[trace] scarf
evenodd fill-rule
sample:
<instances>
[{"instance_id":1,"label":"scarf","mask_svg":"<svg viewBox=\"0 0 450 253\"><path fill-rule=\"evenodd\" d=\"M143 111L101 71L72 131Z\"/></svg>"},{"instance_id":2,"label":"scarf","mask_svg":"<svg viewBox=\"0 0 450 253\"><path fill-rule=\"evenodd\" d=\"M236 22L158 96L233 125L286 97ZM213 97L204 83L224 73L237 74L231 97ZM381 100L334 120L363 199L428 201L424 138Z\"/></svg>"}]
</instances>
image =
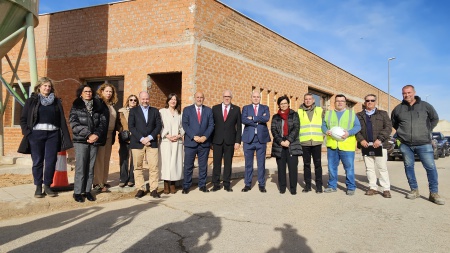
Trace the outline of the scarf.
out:
<instances>
[{"instance_id":1,"label":"scarf","mask_svg":"<svg viewBox=\"0 0 450 253\"><path fill-rule=\"evenodd\" d=\"M278 115L280 115L280 117L284 120L283 131L283 136L287 136L288 134L288 116L290 112L290 108L288 106L288 109L283 112L279 109L278 111Z\"/></svg>"},{"instance_id":2,"label":"scarf","mask_svg":"<svg viewBox=\"0 0 450 253\"><path fill-rule=\"evenodd\" d=\"M39 96L41 105L46 106L53 104L55 97L54 93L50 93L49 96L46 97L39 93Z\"/></svg>"},{"instance_id":3,"label":"scarf","mask_svg":"<svg viewBox=\"0 0 450 253\"><path fill-rule=\"evenodd\" d=\"M90 115L91 116L92 116L93 106L93 100L86 100L82 99L84 102L86 106L87 110Z\"/></svg>"}]
</instances>

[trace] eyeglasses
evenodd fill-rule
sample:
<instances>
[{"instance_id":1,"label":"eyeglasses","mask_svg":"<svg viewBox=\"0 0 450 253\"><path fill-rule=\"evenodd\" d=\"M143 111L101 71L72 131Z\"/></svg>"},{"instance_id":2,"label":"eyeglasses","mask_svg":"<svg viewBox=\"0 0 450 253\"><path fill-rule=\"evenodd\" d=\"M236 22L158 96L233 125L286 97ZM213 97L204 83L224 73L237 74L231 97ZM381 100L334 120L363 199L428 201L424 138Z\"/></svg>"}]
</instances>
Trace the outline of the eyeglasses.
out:
<instances>
[{"instance_id":1,"label":"eyeglasses","mask_svg":"<svg viewBox=\"0 0 450 253\"><path fill-rule=\"evenodd\" d=\"M345 103L347 101L334 101L337 103Z\"/></svg>"},{"instance_id":2,"label":"eyeglasses","mask_svg":"<svg viewBox=\"0 0 450 253\"><path fill-rule=\"evenodd\" d=\"M231 98L231 96L222 96L225 98Z\"/></svg>"},{"instance_id":3,"label":"eyeglasses","mask_svg":"<svg viewBox=\"0 0 450 253\"><path fill-rule=\"evenodd\" d=\"M375 102L377 100L370 100L366 99L365 102Z\"/></svg>"},{"instance_id":4,"label":"eyeglasses","mask_svg":"<svg viewBox=\"0 0 450 253\"><path fill-rule=\"evenodd\" d=\"M129 99L130 102L137 102L137 100L135 99Z\"/></svg>"}]
</instances>

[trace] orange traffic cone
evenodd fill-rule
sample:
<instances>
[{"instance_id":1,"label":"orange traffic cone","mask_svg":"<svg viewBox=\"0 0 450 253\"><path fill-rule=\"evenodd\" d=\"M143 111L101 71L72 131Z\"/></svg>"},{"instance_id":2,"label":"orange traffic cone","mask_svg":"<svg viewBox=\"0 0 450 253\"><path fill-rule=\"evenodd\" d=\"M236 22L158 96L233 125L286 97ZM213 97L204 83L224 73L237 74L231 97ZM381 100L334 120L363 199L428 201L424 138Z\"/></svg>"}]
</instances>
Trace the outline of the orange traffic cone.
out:
<instances>
[{"instance_id":1,"label":"orange traffic cone","mask_svg":"<svg viewBox=\"0 0 450 253\"><path fill-rule=\"evenodd\" d=\"M68 181L67 168L67 162L66 151L60 151L62 152L58 152L56 166L52 184L51 187L54 190L58 190L62 191L67 190L73 190L73 185L70 185Z\"/></svg>"}]
</instances>

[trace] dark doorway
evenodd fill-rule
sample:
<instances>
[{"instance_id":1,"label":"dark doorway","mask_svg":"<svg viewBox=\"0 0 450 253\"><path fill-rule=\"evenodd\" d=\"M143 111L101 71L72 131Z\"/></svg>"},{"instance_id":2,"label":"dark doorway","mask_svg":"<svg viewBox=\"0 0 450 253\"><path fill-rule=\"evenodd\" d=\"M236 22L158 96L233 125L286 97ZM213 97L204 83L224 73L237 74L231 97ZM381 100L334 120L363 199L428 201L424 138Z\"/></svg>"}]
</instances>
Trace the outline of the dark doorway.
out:
<instances>
[{"instance_id":1,"label":"dark doorway","mask_svg":"<svg viewBox=\"0 0 450 253\"><path fill-rule=\"evenodd\" d=\"M154 107L159 109L165 107L165 103L167 98L170 93L175 93L181 100L182 76L182 72L171 72L169 73L157 73L149 74L150 84L149 90L150 96L150 105Z\"/></svg>"}]
</instances>

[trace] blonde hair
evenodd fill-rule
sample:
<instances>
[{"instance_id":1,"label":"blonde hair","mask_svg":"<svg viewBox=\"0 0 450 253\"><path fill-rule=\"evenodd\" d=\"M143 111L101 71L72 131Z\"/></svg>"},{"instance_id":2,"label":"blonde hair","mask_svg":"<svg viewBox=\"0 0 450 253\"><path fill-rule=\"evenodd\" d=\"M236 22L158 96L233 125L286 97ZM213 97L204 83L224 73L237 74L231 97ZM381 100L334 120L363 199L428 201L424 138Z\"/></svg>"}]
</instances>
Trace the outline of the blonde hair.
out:
<instances>
[{"instance_id":1,"label":"blonde hair","mask_svg":"<svg viewBox=\"0 0 450 253\"><path fill-rule=\"evenodd\" d=\"M114 85L113 85L109 83L103 83L97 91L97 95L105 102L113 105L117 103L118 102L117 93L115 88ZM103 91L108 87L109 87L112 89L113 93L109 101L106 101L103 97L102 95Z\"/></svg>"}]
</instances>

